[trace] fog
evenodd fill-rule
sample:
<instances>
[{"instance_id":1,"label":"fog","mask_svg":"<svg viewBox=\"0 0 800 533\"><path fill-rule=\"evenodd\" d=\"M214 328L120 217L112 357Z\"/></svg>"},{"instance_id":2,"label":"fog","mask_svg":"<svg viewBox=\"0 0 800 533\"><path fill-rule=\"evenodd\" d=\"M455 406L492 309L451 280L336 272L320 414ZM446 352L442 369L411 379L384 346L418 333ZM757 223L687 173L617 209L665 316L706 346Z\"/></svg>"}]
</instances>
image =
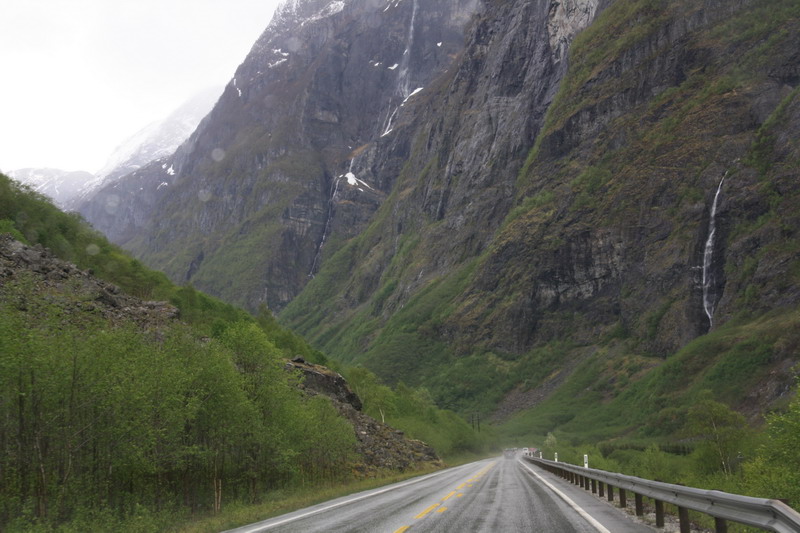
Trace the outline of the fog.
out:
<instances>
[{"instance_id":1,"label":"fog","mask_svg":"<svg viewBox=\"0 0 800 533\"><path fill-rule=\"evenodd\" d=\"M0 169L7 171L27 167L46 167L96 172L119 143L146 125L165 116L197 92L210 86L224 86L269 22L279 0L91 0L4 0L0 5L0 71L4 80L0 94Z\"/></svg>"}]
</instances>

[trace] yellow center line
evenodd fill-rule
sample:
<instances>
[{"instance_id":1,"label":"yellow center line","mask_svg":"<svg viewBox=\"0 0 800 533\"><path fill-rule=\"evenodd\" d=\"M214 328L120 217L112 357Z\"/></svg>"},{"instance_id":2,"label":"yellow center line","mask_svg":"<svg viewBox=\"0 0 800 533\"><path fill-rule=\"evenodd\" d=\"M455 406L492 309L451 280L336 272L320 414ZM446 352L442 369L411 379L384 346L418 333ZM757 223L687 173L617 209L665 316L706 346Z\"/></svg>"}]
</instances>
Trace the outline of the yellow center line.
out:
<instances>
[{"instance_id":1,"label":"yellow center line","mask_svg":"<svg viewBox=\"0 0 800 533\"><path fill-rule=\"evenodd\" d=\"M441 504L437 503L430 506L422 512L414 517L417 519L424 518L424 517L433 510Z\"/></svg>"},{"instance_id":2,"label":"yellow center line","mask_svg":"<svg viewBox=\"0 0 800 533\"><path fill-rule=\"evenodd\" d=\"M414 517L416 519L422 519L434 510L438 513L442 513L448 509L441 504L454 496L460 499L465 494L456 492L465 487L472 487L474 483L480 480L482 476L486 474L487 471L493 467L495 463L493 462L467 480L458 485L455 490L450 492L442 499L440 503L433 504ZM403 526L393 533L403 533L408 530L411 526Z\"/></svg>"},{"instance_id":3,"label":"yellow center line","mask_svg":"<svg viewBox=\"0 0 800 533\"><path fill-rule=\"evenodd\" d=\"M395 531L394 533L402 533L409 529L411 527L409 526L403 526Z\"/></svg>"}]
</instances>

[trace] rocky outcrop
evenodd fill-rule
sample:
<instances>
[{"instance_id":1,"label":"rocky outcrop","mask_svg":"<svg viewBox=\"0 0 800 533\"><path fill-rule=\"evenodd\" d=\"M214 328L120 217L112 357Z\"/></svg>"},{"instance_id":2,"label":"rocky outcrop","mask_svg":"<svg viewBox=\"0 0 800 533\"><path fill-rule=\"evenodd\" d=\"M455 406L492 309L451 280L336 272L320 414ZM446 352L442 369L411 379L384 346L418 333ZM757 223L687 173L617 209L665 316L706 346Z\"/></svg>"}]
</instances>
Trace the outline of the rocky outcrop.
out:
<instances>
[{"instance_id":1,"label":"rocky outcrop","mask_svg":"<svg viewBox=\"0 0 800 533\"><path fill-rule=\"evenodd\" d=\"M361 411L362 405L360 398L355 394L341 375L332 371L326 367L307 362L301 357L297 357L287 362L285 366L287 370L299 371L303 378L301 387L325 395L338 402L349 404L357 411Z\"/></svg>"},{"instance_id":2,"label":"rocky outcrop","mask_svg":"<svg viewBox=\"0 0 800 533\"><path fill-rule=\"evenodd\" d=\"M157 327L178 318L178 309L167 302L145 301L125 294L116 286L94 277L90 271L81 270L73 264L61 260L40 245L30 247L16 240L9 234L0 234L0 295L3 299L12 298L20 309L36 312L30 306L47 305L56 305L78 322L80 314L89 317L101 317L114 323L136 323L143 327ZM23 286L23 290L17 291L16 286Z\"/></svg>"},{"instance_id":3,"label":"rocky outcrop","mask_svg":"<svg viewBox=\"0 0 800 533\"><path fill-rule=\"evenodd\" d=\"M357 443L356 448L363 461L355 466L361 475L370 476L381 470L394 470L399 471L414 470L426 465L443 465L433 448L421 441L406 437L404 433L374 419L361 412L362 403L341 375L323 366L309 363L300 358L296 358L286 363L287 370L299 371L302 377L300 387L312 394L321 394L329 397L339 413L353 425Z\"/></svg>"}]
</instances>

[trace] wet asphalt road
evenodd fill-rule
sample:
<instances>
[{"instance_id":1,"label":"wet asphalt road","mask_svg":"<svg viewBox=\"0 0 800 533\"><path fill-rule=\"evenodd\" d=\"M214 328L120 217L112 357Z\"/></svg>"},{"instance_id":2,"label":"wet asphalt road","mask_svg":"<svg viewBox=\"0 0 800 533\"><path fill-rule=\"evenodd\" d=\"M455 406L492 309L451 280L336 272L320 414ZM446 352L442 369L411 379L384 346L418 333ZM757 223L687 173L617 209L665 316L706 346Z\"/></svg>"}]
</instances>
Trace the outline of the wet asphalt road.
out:
<instances>
[{"instance_id":1,"label":"wet asphalt road","mask_svg":"<svg viewBox=\"0 0 800 533\"><path fill-rule=\"evenodd\" d=\"M643 533L655 530L633 522L621 512L583 490L517 459L499 457L472 463L384 487L347 496L230 531L238 533L283 532L309 533L316 532L412 533L423 532L550 533Z\"/></svg>"}]
</instances>

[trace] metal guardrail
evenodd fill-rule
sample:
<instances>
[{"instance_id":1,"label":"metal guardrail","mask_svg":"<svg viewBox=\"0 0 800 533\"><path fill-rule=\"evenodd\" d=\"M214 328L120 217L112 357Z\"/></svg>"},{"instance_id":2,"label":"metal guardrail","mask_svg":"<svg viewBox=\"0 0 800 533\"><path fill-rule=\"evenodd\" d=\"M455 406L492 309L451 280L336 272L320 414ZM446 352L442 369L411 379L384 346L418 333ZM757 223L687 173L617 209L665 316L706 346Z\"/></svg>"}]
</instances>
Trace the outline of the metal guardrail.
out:
<instances>
[{"instance_id":1,"label":"metal guardrail","mask_svg":"<svg viewBox=\"0 0 800 533\"><path fill-rule=\"evenodd\" d=\"M714 490L707 490L648 480L640 478L531 457L523 457L527 461L543 468L603 497L606 492L609 501L614 501L614 487L618 490L620 507L627 506L627 492L634 493L636 515L643 516L643 496L655 501L656 527L664 527L664 502L677 506L681 533L690 533L688 510L697 511L715 517L716 533L727 533L727 520L780 533L800 533L800 513L780 501L732 494Z\"/></svg>"}]
</instances>

